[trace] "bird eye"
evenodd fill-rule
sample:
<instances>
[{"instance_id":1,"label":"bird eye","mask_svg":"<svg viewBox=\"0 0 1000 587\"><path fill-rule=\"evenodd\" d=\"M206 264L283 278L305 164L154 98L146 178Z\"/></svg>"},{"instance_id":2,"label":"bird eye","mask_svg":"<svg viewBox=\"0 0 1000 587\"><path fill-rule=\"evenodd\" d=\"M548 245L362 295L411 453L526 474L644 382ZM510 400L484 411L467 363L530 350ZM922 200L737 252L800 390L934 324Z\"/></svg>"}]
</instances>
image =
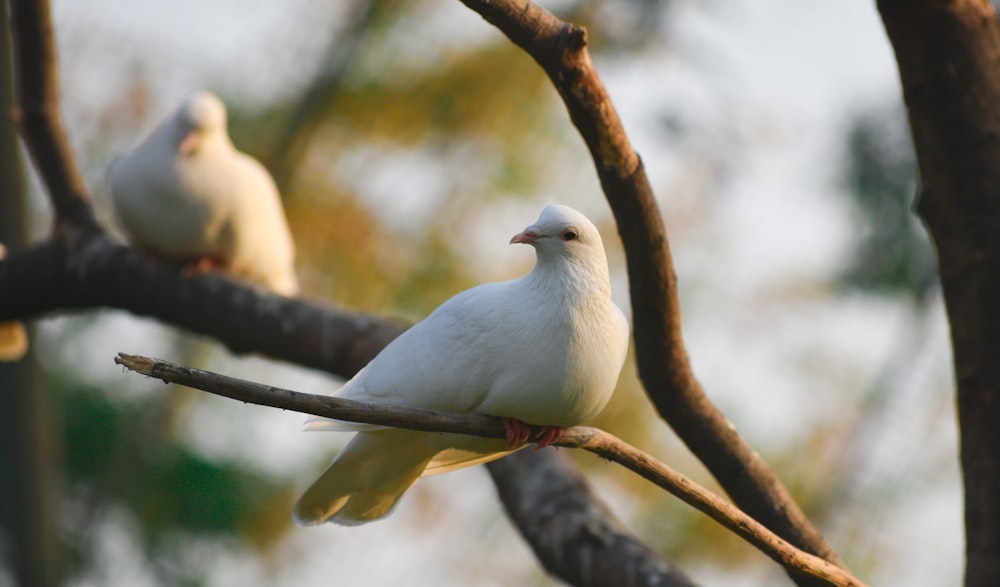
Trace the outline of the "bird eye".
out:
<instances>
[{"instance_id":1,"label":"bird eye","mask_svg":"<svg viewBox=\"0 0 1000 587\"><path fill-rule=\"evenodd\" d=\"M571 241L577 239L578 235L577 232L571 229L567 229L569 230L564 231L561 235L562 240L567 241Z\"/></svg>"}]
</instances>

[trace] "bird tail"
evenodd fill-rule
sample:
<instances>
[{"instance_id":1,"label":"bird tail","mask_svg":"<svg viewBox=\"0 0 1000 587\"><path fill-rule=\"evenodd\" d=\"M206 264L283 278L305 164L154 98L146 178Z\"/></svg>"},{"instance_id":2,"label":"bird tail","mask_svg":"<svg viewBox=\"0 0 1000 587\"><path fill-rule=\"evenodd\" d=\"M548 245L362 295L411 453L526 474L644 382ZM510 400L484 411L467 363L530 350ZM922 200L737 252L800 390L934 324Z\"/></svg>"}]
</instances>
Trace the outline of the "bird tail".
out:
<instances>
[{"instance_id":1,"label":"bird tail","mask_svg":"<svg viewBox=\"0 0 1000 587\"><path fill-rule=\"evenodd\" d=\"M386 517L393 511L402 495L420 476L439 449L430 445L426 433L395 429L360 431L341 451L321 477L310 486L295 505L293 514L296 522L302 525L315 525L328 521L345 525L359 525Z\"/></svg>"}]
</instances>

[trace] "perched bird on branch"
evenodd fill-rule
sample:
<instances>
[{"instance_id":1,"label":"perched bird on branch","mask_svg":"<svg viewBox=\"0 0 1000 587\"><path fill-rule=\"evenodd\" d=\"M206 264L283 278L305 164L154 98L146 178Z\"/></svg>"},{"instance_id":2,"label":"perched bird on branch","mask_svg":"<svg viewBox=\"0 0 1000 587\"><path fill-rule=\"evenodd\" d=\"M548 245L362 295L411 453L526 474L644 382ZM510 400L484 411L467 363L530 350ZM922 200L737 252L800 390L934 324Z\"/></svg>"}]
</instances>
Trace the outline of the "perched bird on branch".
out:
<instances>
[{"instance_id":1,"label":"perched bird on branch","mask_svg":"<svg viewBox=\"0 0 1000 587\"><path fill-rule=\"evenodd\" d=\"M585 216L566 206L552 205L545 208L536 222L513 237L510 242L534 246L537 262L530 274L512 281L484 284L456 295L397 338L334 395L352 400L461 413L475 412L503 418L507 440L396 429L317 418L309 419L308 430L358 431L325 472L299 499L293 515L300 524L311 525L329 521L346 525L363 524L390 515L405 491L421 476L440 473L497 459L523 446L529 439L529 424L543 428L533 440L541 447L556 441L564 428L582 423L596 415L610 399L628 348L628 322L612 300L607 261L599 231Z\"/></svg>"},{"instance_id":2,"label":"perched bird on branch","mask_svg":"<svg viewBox=\"0 0 1000 587\"><path fill-rule=\"evenodd\" d=\"M227 111L221 100L212 93L200 92L191 96L137 148L113 161L108 171L111 198L124 229L133 243L155 255L181 262L190 274L213 270L257 284L284 295L294 295L299 291L294 269L294 247L276 186L269 173L259 162L235 148L227 132Z\"/></svg>"}]
</instances>

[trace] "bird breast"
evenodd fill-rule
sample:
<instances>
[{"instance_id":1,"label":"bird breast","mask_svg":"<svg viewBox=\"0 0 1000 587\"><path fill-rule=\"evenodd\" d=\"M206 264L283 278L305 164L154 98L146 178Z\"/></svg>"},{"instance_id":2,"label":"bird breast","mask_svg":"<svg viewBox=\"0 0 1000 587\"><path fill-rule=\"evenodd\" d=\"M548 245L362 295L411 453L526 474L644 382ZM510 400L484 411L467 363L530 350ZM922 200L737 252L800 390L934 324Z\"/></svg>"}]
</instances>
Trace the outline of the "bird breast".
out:
<instances>
[{"instance_id":1,"label":"bird breast","mask_svg":"<svg viewBox=\"0 0 1000 587\"><path fill-rule=\"evenodd\" d=\"M558 426L576 425L593 417L604 407L613 392L624 356L627 335L621 337L620 313L611 301L598 296L586 296L561 300L562 308L537 308L529 322L522 325L518 334L521 344L509 344L506 351L512 354L498 362L508 367L498 373L478 411L492 415L516 418L531 424Z\"/></svg>"}]
</instances>

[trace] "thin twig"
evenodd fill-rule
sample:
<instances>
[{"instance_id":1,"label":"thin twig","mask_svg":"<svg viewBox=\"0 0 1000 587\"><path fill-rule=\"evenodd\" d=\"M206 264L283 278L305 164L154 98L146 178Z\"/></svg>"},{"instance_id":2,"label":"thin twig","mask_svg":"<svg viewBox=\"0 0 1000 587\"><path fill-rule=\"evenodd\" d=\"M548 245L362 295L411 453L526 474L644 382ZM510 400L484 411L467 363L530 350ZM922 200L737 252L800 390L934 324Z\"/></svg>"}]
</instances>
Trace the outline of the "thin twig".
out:
<instances>
[{"instance_id":1,"label":"thin twig","mask_svg":"<svg viewBox=\"0 0 1000 587\"><path fill-rule=\"evenodd\" d=\"M114 362L132 371L171 383L177 383L240 401L342 420L426 431L457 433L493 438L504 438L504 427L498 418L477 414L459 414L359 402L336 397L302 393L243 380L146 357L119 353ZM555 445L586 450L625 467L666 490L715 520L785 567L795 569L831 585L860 587L864 584L841 568L795 547L731 504L648 454L599 429L581 426L567 428Z\"/></svg>"}]
</instances>

